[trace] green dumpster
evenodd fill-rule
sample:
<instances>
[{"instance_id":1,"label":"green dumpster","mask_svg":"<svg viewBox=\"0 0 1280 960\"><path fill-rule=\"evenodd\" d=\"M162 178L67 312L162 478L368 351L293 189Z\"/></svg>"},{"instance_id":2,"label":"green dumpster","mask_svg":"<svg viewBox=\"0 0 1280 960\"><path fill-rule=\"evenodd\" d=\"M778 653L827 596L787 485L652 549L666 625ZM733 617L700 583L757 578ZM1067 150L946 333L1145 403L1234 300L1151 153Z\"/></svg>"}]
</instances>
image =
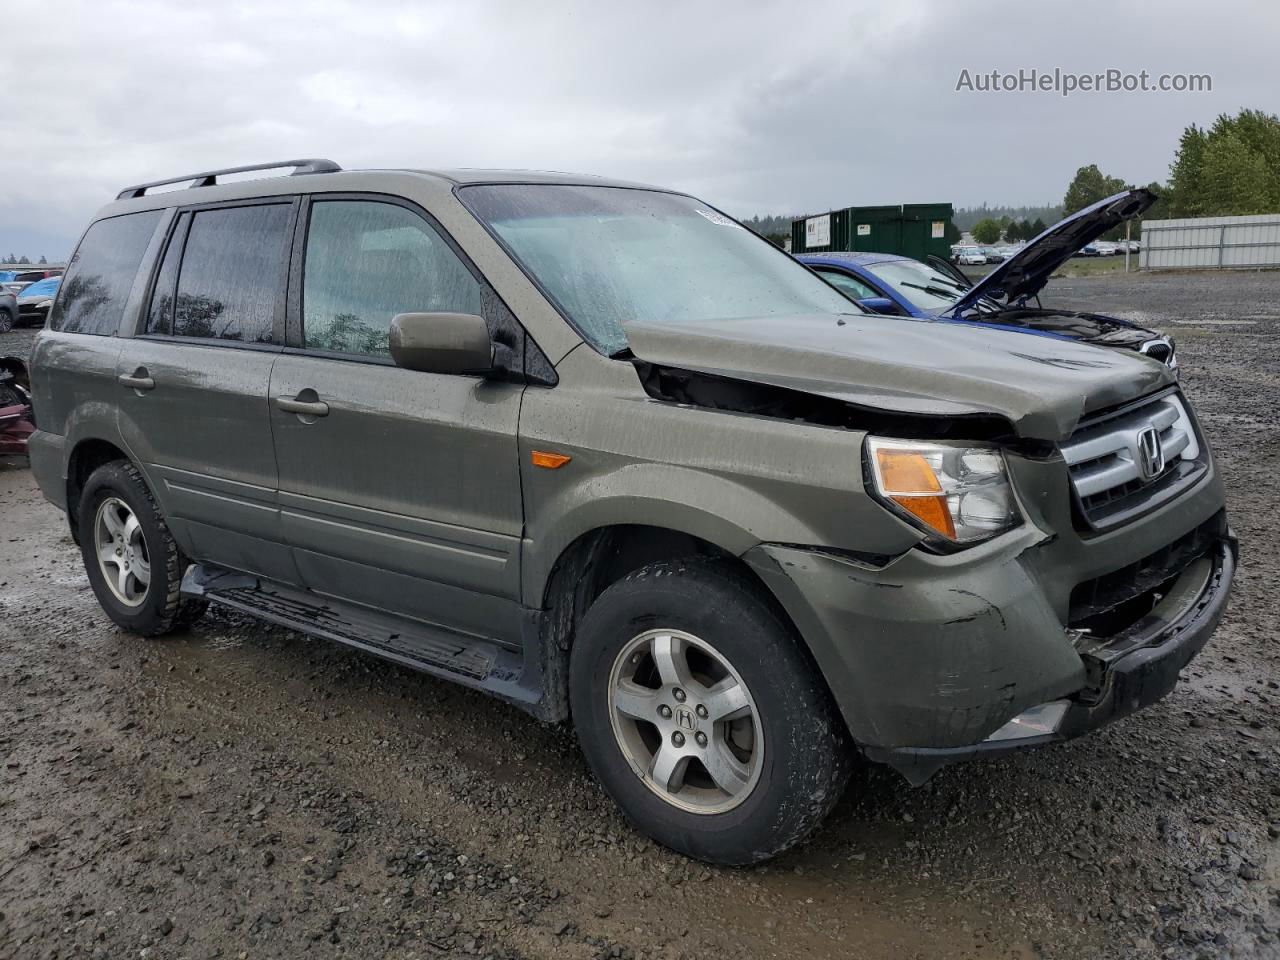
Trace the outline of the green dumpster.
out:
<instances>
[{"instance_id":1,"label":"green dumpster","mask_svg":"<svg viewBox=\"0 0 1280 960\"><path fill-rule=\"evenodd\" d=\"M876 252L904 255L923 260L931 254L946 258L950 252L945 230L953 215L952 204L911 204L851 207L792 221L792 253L807 253L845 251Z\"/></svg>"},{"instance_id":2,"label":"green dumpster","mask_svg":"<svg viewBox=\"0 0 1280 960\"><path fill-rule=\"evenodd\" d=\"M953 206L948 203L933 204L904 204L902 208L902 234L900 246L895 252L924 261L930 254L947 260L951 247L946 238L946 226L953 218Z\"/></svg>"}]
</instances>

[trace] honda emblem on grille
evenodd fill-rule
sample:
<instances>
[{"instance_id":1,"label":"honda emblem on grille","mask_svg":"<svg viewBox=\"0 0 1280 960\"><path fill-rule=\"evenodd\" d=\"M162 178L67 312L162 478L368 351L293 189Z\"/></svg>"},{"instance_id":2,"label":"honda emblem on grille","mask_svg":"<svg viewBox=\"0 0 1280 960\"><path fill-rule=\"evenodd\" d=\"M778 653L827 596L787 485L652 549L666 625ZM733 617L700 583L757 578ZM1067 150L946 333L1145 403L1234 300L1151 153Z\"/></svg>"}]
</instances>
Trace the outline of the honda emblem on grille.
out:
<instances>
[{"instance_id":1,"label":"honda emblem on grille","mask_svg":"<svg viewBox=\"0 0 1280 960\"><path fill-rule=\"evenodd\" d=\"M1144 480L1151 480L1163 472L1165 465L1165 459L1159 430L1155 427L1148 427L1139 432L1137 440L1138 465Z\"/></svg>"}]
</instances>

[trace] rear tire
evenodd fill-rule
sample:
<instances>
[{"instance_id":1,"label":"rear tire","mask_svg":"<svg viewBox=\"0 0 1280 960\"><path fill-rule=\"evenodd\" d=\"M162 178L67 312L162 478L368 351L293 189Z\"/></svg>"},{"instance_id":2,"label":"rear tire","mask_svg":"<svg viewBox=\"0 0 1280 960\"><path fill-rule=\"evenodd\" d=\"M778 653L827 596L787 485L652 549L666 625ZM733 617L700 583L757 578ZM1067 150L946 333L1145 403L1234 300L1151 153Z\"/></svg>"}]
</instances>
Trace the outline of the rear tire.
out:
<instances>
[{"instance_id":1,"label":"rear tire","mask_svg":"<svg viewBox=\"0 0 1280 960\"><path fill-rule=\"evenodd\" d=\"M95 470L86 482L78 507L78 525L82 555L91 586L108 617L123 629L146 636L159 636L190 625L204 613L207 602L180 596L180 585L189 561L181 554L140 472L129 462L121 460L108 463Z\"/></svg>"},{"instance_id":2,"label":"rear tire","mask_svg":"<svg viewBox=\"0 0 1280 960\"><path fill-rule=\"evenodd\" d=\"M824 819L841 795L852 765L847 735L826 688L793 630L759 594L762 589L719 561L661 561L636 570L604 591L583 618L570 659L570 703L579 742L596 776L634 825L658 842L691 857L718 864L744 865L770 858L800 841Z\"/></svg>"}]
</instances>

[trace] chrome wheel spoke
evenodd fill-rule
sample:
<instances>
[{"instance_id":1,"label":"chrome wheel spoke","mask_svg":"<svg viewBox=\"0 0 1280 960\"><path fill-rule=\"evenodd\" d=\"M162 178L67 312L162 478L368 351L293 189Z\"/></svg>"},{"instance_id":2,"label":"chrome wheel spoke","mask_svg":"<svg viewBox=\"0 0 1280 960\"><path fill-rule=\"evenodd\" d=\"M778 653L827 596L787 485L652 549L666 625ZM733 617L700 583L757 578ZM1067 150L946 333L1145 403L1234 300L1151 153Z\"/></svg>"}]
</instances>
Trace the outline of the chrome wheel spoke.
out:
<instances>
[{"instance_id":1,"label":"chrome wheel spoke","mask_svg":"<svg viewBox=\"0 0 1280 960\"><path fill-rule=\"evenodd\" d=\"M650 776L658 786L670 793L677 793L683 786L690 759L689 755L669 745L664 745L655 753L650 770Z\"/></svg>"},{"instance_id":2,"label":"chrome wheel spoke","mask_svg":"<svg viewBox=\"0 0 1280 960\"><path fill-rule=\"evenodd\" d=\"M121 564L121 558L116 555L115 548L111 545L107 545L99 548L98 553L101 563L119 567Z\"/></svg>"},{"instance_id":3,"label":"chrome wheel spoke","mask_svg":"<svg viewBox=\"0 0 1280 960\"><path fill-rule=\"evenodd\" d=\"M118 501L108 501L103 505L101 517L103 524L111 538L123 537L125 525L116 511Z\"/></svg>"},{"instance_id":4,"label":"chrome wheel spoke","mask_svg":"<svg viewBox=\"0 0 1280 960\"><path fill-rule=\"evenodd\" d=\"M721 735L713 739L702 759L708 773L717 786L731 797L739 794L747 786L751 775L750 768L733 754Z\"/></svg>"},{"instance_id":5,"label":"chrome wheel spoke","mask_svg":"<svg viewBox=\"0 0 1280 960\"><path fill-rule=\"evenodd\" d=\"M123 536L126 544L134 544L135 540L140 539L140 524L135 515L130 512L124 524L123 531Z\"/></svg>"},{"instance_id":6,"label":"chrome wheel spoke","mask_svg":"<svg viewBox=\"0 0 1280 960\"><path fill-rule=\"evenodd\" d=\"M149 563L135 555L132 565L132 571L138 583L144 586L149 585L150 579L150 570Z\"/></svg>"},{"instance_id":7,"label":"chrome wheel spoke","mask_svg":"<svg viewBox=\"0 0 1280 960\"><path fill-rule=\"evenodd\" d=\"M708 690L701 700L702 705L706 707L710 721L727 721L750 715L751 707L745 687L731 676Z\"/></svg>"},{"instance_id":8,"label":"chrome wheel spoke","mask_svg":"<svg viewBox=\"0 0 1280 960\"><path fill-rule=\"evenodd\" d=\"M663 684L668 686L683 687L691 685L692 677L688 666L685 641L679 637L669 634L661 634L653 638L652 655Z\"/></svg>"},{"instance_id":9,"label":"chrome wheel spoke","mask_svg":"<svg viewBox=\"0 0 1280 960\"><path fill-rule=\"evenodd\" d=\"M121 598L127 600L133 600L129 586L132 574L122 563L117 569L117 591Z\"/></svg>"},{"instance_id":10,"label":"chrome wheel spoke","mask_svg":"<svg viewBox=\"0 0 1280 960\"><path fill-rule=\"evenodd\" d=\"M660 700L659 691L640 686L630 681L621 681L616 686L614 692L614 708L623 715L637 720L653 722L657 720Z\"/></svg>"}]
</instances>

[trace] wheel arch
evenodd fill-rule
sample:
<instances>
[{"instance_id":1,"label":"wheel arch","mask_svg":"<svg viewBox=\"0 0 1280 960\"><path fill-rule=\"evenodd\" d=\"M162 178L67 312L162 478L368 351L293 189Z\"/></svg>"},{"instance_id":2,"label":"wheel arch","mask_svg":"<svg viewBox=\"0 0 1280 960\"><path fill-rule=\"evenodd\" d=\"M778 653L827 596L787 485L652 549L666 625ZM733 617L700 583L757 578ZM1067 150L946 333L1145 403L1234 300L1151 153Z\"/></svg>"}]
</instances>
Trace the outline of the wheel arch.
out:
<instances>
[{"instance_id":1,"label":"wheel arch","mask_svg":"<svg viewBox=\"0 0 1280 960\"><path fill-rule=\"evenodd\" d=\"M104 464L119 460L133 462L126 452L112 441L97 437L85 437L77 441L67 458L65 500L70 532L78 545L80 536L78 518L80 499L85 485L92 473Z\"/></svg>"},{"instance_id":2,"label":"wheel arch","mask_svg":"<svg viewBox=\"0 0 1280 960\"><path fill-rule=\"evenodd\" d=\"M636 570L655 562L682 559L706 559L740 580L770 606L783 624L795 632L802 649L808 649L792 618L760 575L738 555L719 543L684 529L637 523L605 524L582 533L561 550L535 597L540 615L539 641L543 666L545 717L558 720L568 718L568 662L580 621L595 600L610 586Z\"/></svg>"}]
</instances>

